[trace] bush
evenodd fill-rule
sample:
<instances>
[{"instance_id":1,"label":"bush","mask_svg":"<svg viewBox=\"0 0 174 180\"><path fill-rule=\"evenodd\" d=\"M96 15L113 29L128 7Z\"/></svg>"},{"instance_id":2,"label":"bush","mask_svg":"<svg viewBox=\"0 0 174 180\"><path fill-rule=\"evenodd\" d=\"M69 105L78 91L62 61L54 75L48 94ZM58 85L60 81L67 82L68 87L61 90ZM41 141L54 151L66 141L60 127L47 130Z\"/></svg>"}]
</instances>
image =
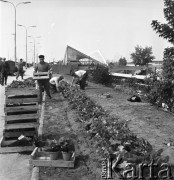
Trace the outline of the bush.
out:
<instances>
[{"instance_id":1,"label":"bush","mask_svg":"<svg viewBox=\"0 0 174 180\"><path fill-rule=\"evenodd\" d=\"M112 83L112 78L109 74L109 69L110 68L99 65L97 65L96 69L94 71L93 69L92 76L92 81L95 81L93 82L98 83L106 85L111 85Z\"/></svg>"},{"instance_id":2,"label":"bush","mask_svg":"<svg viewBox=\"0 0 174 180\"><path fill-rule=\"evenodd\" d=\"M146 88L146 95L150 103L151 103L160 107L162 107L162 103L164 103L169 111L174 112L174 107L173 109L174 103L174 84L171 80L167 79L163 80L164 81L157 80L155 76L153 78L149 78L145 80L146 85L149 85Z\"/></svg>"}]
</instances>

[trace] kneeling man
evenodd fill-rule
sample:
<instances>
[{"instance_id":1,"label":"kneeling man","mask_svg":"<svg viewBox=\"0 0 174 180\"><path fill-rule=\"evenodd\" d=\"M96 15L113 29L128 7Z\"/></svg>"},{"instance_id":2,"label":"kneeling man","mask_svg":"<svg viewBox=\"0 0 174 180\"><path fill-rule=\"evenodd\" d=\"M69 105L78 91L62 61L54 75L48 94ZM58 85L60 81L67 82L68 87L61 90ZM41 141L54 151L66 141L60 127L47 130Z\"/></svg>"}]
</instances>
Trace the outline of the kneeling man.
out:
<instances>
[{"instance_id":1,"label":"kneeling man","mask_svg":"<svg viewBox=\"0 0 174 180\"><path fill-rule=\"evenodd\" d=\"M60 81L64 79L64 76L60 75L56 77L52 77L49 82L50 84L50 89L51 89L53 93L60 92L59 83Z\"/></svg>"}]
</instances>

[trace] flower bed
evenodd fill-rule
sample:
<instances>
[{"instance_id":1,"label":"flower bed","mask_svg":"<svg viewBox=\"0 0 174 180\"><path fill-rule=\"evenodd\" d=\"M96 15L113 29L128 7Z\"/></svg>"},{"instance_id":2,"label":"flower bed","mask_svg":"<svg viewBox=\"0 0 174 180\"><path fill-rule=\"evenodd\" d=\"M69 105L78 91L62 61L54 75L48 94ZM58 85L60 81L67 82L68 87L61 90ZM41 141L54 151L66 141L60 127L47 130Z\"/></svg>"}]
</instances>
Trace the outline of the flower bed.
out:
<instances>
[{"instance_id":1,"label":"flower bed","mask_svg":"<svg viewBox=\"0 0 174 180\"><path fill-rule=\"evenodd\" d=\"M28 78L23 81L19 81L15 80L17 81L13 80L11 84L6 87L13 88L22 88L31 87L35 87L35 80L32 79L34 78Z\"/></svg>"},{"instance_id":2,"label":"flower bed","mask_svg":"<svg viewBox=\"0 0 174 180\"><path fill-rule=\"evenodd\" d=\"M143 139L137 138L129 129L126 121L122 122L117 118L110 116L108 112L105 111L102 107L98 105L94 102L88 97L86 95L83 91L81 91L76 87L71 87L70 85L65 83L63 88L65 94L68 99L71 108L76 110L79 116L79 120L84 124L84 128L90 136L95 142L96 153L99 153L103 157L114 157L115 162L117 159L117 157L121 158L120 170L122 171L125 170L127 164L130 163L137 165L142 162L145 163L145 162L149 163L153 160L159 163L167 163L170 158L161 156L162 150L155 152L149 142Z\"/></svg>"}]
</instances>

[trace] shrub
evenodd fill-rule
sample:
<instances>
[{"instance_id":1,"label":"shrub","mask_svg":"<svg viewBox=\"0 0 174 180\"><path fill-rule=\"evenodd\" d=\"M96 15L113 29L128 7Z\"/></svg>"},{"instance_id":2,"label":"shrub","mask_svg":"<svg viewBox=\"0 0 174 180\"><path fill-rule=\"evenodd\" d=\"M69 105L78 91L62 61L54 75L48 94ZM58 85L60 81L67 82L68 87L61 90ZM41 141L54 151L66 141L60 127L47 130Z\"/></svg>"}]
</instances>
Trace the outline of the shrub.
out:
<instances>
[{"instance_id":1,"label":"shrub","mask_svg":"<svg viewBox=\"0 0 174 180\"><path fill-rule=\"evenodd\" d=\"M110 68L99 65L96 65L98 66L94 69L96 70L93 70L92 75L92 81L95 81L93 82L98 83L106 85L111 85L112 81L112 79L110 75L109 74L109 69Z\"/></svg>"},{"instance_id":2,"label":"shrub","mask_svg":"<svg viewBox=\"0 0 174 180\"><path fill-rule=\"evenodd\" d=\"M146 90L145 90L147 98L149 101L151 103L160 107L162 106L162 103L166 103L164 104L168 106L167 107L168 110L173 112L174 110L173 105L174 107L174 84L171 80L167 79L163 80L164 81L156 80L158 79L154 76L153 78L147 78L145 82L147 86L146 85Z\"/></svg>"}]
</instances>

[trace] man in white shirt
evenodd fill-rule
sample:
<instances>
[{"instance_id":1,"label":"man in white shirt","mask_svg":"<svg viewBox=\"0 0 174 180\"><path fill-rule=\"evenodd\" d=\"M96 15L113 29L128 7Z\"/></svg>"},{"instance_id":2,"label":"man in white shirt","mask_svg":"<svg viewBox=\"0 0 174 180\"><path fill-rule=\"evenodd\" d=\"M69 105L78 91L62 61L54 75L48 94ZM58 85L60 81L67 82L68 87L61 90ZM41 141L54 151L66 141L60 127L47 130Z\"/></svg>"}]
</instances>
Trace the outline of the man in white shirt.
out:
<instances>
[{"instance_id":1,"label":"man in white shirt","mask_svg":"<svg viewBox=\"0 0 174 180\"><path fill-rule=\"evenodd\" d=\"M60 81L64 79L64 76L60 75L56 77L52 77L49 82L50 84L50 89L54 92L52 93L60 92L59 83Z\"/></svg>"},{"instance_id":2,"label":"man in white shirt","mask_svg":"<svg viewBox=\"0 0 174 180\"><path fill-rule=\"evenodd\" d=\"M80 89L84 90L85 89L86 81L88 77L88 75L87 71L83 70L77 70L79 71L74 71L76 72L72 73L73 78L72 83L73 86L74 82L77 82L75 83L79 82L80 88Z\"/></svg>"}]
</instances>

